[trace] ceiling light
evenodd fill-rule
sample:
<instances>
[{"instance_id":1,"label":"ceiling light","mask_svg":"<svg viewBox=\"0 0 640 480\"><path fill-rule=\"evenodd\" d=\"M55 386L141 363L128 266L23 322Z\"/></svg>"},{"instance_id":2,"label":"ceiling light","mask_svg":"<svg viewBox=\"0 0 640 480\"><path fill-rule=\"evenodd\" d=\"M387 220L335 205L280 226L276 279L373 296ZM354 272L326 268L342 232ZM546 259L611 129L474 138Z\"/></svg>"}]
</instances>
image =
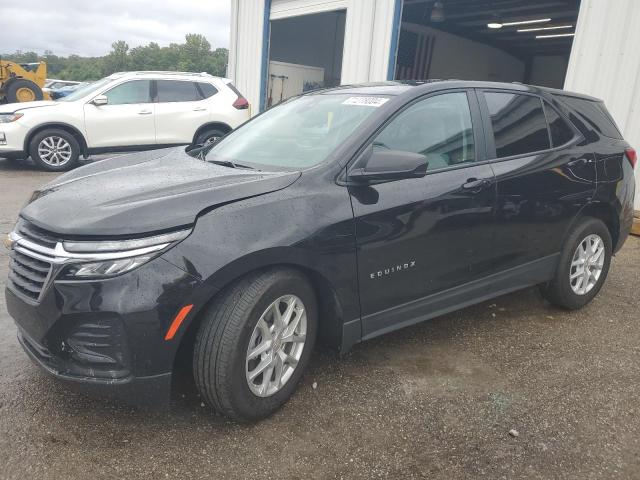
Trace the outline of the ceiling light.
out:
<instances>
[{"instance_id":1,"label":"ceiling light","mask_svg":"<svg viewBox=\"0 0 640 480\"><path fill-rule=\"evenodd\" d=\"M530 24L545 23L551 21L551 18L543 18L541 19L528 20L509 22L503 22L502 25L505 26L512 26Z\"/></svg>"},{"instance_id":2,"label":"ceiling light","mask_svg":"<svg viewBox=\"0 0 640 480\"><path fill-rule=\"evenodd\" d=\"M522 29L518 29L517 32L533 32L538 31L555 30L573 28L573 25L561 25L559 26L542 27L532 28Z\"/></svg>"},{"instance_id":3,"label":"ceiling light","mask_svg":"<svg viewBox=\"0 0 640 480\"><path fill-rule=\"evenodd\" d=\"M445 22L445 15L443 2L440 0L436 0L433 5L431 16L430 18L432 22Z\"/></svg>"},{"instance_id":4,"label":"ceiling light","mask_svg":"<svg viewBox=\"0 0 640 480\"><path fill-rule=\"evenodd\" d=\"M567 33L566 34L562 34L542 35L538 35L534 38L539 39L552 38L567 37L571 37L575 36L575 33Z\"/></svg>"}]
</instances>

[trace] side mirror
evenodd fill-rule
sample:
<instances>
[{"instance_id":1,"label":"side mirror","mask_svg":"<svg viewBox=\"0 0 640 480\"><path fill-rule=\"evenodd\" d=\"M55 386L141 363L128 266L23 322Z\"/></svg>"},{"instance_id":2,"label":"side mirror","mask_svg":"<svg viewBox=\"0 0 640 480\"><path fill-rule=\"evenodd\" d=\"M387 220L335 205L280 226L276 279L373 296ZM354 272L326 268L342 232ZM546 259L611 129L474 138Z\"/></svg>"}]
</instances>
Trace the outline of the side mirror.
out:
<instances>
[{"instance_id":1,"label":"side mirror","mask_svg":"<svg viewBox=\"0 0 640 480\"><path fill-rule=\"evenodd\" d=\"M348 180L353 183L358 184L367 184L376 182L398 180L403 179L424 177L427 171L428 163L424 155L404 151L376 148L369 146L361 156L356 163L356 167L351 170L348 175Z\"/></svg>"},{"instance_id":2,"label":"side mirror","mask_svg":"<svg viewBox=\"0 0 640 480\"><path fill-rule=\"evenodd\" d=\"M94 98L91 103L96 106L100 106L109 104L108 103L108 97L105 95L99 95Z\"/></svg>"}]
</instances>

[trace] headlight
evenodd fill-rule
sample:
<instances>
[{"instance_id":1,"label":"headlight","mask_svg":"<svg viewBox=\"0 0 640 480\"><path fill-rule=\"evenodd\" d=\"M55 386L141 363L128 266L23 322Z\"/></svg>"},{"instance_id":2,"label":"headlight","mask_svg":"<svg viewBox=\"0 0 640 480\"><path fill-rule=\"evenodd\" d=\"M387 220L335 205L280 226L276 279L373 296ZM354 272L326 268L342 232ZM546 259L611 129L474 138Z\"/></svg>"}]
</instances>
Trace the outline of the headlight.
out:
<instances>
[{"instance_id":1,"label":"headlight","mask_svg":"<svg viewBox=\"0 0 640 480\"><path fill-rule=\"evenodd\" d=\"M10 123L15 121L22 117L24 115L21 113L12 113L8 114L0 114L0 123Z\"/></svg>"},{"instance_id":2,"label":"headlight","mask_svg":"<svg viewBox=\"0 0 640 480\"><path fill-rule=\"evenodd\" d=\"M143 238L120 240L92 241L62 241L61 249L66 257L64 270L62 274L62 279L80 279L113 277L130 271L144 264L166 249L178 242L183 240L190 234L192 230L183 230L175 232Z\"/></svg>"}]
</instances>

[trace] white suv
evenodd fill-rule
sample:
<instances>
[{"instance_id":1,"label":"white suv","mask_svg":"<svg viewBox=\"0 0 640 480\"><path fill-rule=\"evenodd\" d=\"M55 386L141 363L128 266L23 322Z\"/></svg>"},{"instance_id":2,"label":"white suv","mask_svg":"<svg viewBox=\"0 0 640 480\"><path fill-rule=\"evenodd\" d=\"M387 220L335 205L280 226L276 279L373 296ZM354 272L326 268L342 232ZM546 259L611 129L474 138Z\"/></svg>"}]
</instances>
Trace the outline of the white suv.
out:
<instances>
[{"instance_id":1,"label":"white suv","mask_svg":"<svg viewBox=\"0 0 640 480\"><path fill-rule=\"evenodd\" d=\"M25 158L30 155L36 164L49 171L64 171L75 166L80 155L112 151L142 150L182 144L201 144L219 138L249 119L249 103L227 79L204 74L172 72L128 72L114 74L88 85L57 101L41 101L0 105L0 157L13 158Z\"/></svg>"}]
</instances>

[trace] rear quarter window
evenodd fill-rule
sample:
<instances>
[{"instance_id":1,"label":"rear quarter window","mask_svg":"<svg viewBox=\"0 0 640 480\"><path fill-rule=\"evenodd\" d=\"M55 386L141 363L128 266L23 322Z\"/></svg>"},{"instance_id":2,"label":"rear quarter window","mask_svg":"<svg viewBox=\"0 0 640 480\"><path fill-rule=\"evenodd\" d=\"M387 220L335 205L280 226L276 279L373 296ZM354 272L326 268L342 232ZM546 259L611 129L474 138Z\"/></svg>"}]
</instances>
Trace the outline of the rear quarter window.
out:
<instances>
[{"instance_id":1,"label":"rear quarter window","mask_svg":"<svg viewBox=\"0 0 640 480\"><path fill-rule=\"evenodd\" d=\"M602 102L586 99L574 97L563 96L559 99L571 108L574 114L577 118L571 121L578 119L576 123L581 123L583 127L589 130L594 130L601 135L612 138L621 139L622 137L620 132L606 108Z\"/></svg>"}]
</instances>

